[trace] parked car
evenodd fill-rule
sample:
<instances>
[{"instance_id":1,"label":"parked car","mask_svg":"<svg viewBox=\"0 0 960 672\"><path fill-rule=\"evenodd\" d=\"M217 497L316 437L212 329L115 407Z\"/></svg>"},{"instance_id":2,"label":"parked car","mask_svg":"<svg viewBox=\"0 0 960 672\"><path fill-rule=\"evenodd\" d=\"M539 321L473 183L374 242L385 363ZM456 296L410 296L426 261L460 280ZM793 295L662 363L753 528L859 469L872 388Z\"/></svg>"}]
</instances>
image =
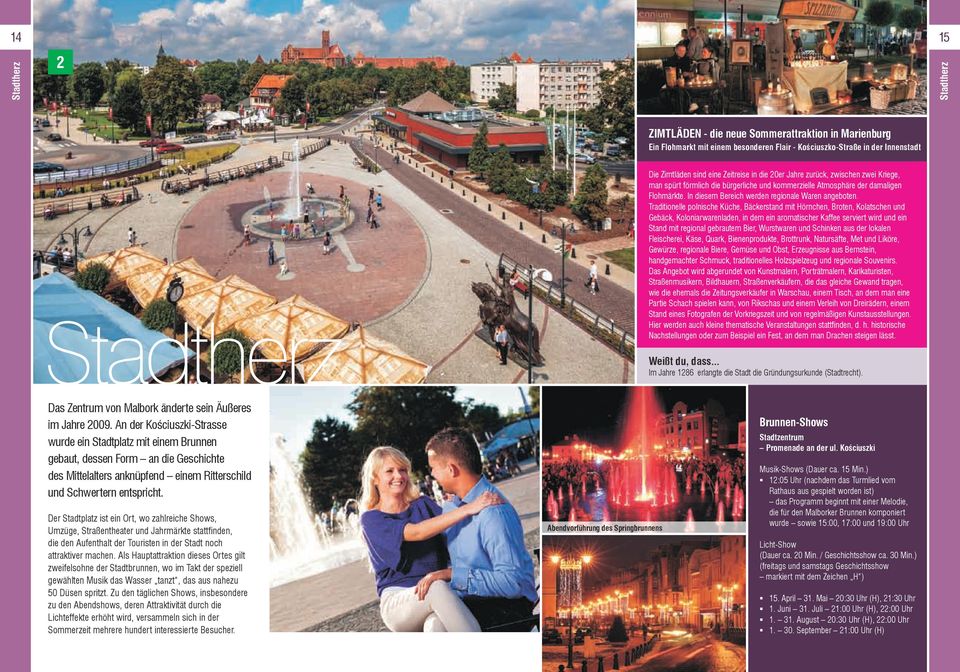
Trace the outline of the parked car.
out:
<instances>
[{"instance_id":1,"label":"parked car","mask_svg":"<svg viewBox=\"0 0 960 672\"><path fill-rule=\"evenodd\" d=\"M60 133L52 132L54 133L49 133L46 137L47 140L52 141L61 141L62 137Z\"/></svg>"},{"instance_id":2,"label":"parked car","mask_svg":"<svg viewBox=\"0 0 960 672\"><path fill-rule=\"evenodd\" d=\"M227 131L225 132L221 132L216 135L215 140L231 140L236 138L236 133L232 131Z\"/></svg>"},{"instance_id":3,"label":"parked car","mask_svg":"<svg viewBox=\"0 0 960 672\"><path fill-rule=\"evenodd\" d=\"M57 164L44 161L33 162L33 173L40 173L61 172L65 170L64 166L60 164Z\"/></svg>"},{"instance_id":4,"label":"parked car","mask_svg":"<svg viewBox=\"0 0 960 672\"><path fill-rule=\"evenodd\" d=\"M166 139L155 137L140 142L138 146L146 148L153 147L157 147L167 143Z\"/></svg>"},{"instance_id":5,"label":"parked car","mask_svg":"<svg viewBox=\"0 0 960 672\"><path fill-rule=\"evenodd\" d=\"M596 162L595 158L591 156L586 154L578 153L575 157L575 161L583 163L592 164Z\"/></svg>"},{"instance_id":6,"label":"parked car","mask_svg":"<svg viewBox=\"0 0 960 672\"><path fill-rule=\"evenodd\" d=\"M40 122L41 127L48 128L51 126L50 120L44 119Z\"/></svg>"},{"instance_id":7,"label":"parked car","mask_svg":"<svg viewBox=\"0 0 960 672\"><path fill-rule=\"evenodd\" d=\"M206 142L208 139L206 135L199 134L195 134L187 137L181 141L185 144L192 144Z\"/></svg>"},{"instance_id":8,"label":"parked car","mask_svg":"<svg viewBox=\"0 0 960 672\"><path fill-rule=\"evenodd\" d=\"M179 152L184 150L184 147L182 145L173 143L165 143L160 145L155 148L156 153L160 154L169 153Z\"/></svg>"},{"instance_id":9,"label":"parked car","mask_svg":"<svg viewBox=\"0 0 960 672\"><path fill-rule=\"evenodd\" d=\"M544 629L542 640L542 644L562 644L563 640L558 629L554 628Z\"/></svg>"}]
</instances>

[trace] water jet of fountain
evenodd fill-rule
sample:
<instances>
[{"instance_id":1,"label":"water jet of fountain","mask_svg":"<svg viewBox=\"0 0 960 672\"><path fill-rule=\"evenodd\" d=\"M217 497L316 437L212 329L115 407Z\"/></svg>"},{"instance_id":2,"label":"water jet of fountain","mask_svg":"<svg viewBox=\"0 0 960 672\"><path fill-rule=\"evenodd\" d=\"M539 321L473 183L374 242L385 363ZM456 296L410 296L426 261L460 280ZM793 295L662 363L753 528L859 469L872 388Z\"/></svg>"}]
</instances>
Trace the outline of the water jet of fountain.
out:
<instances>
[{"instance_id":1,"label":"water jet of fountain","mask_svg":"<svg viewBox=\"0 0 960 672\"><path fill-rule=\"evenodd\" d=\"M306 556L318 553L329 540L325 530L322 536L314 522L314 516L301 487L300 476L287 456L284 447L285 442L282 436L277 436L271 446L270 467L270 533L272 557L283 558L301 555Z\"/></svg>"},{"instance_id":2,"label":"water jet of fountain","mask_svg":"<svg viewBox=\"0 0 960 672\"><path fill-rule=\"evenodd\" d=\"M293 140L293 170L290 174L290 186L288 190L294 203L292 210L292 216L299 220L303 215L303 209L300 199L300 140Z\"/></svg>"},{"instance_id":3,"label":"water jet of fountain","mask_svg":"<svg viewBox=\"0 0 960 672\"><path fill-rule=\"evenodd\" d=\"M558 521L559 517L559 509L557 501L552 491L547 494L548 496L546 506L548 517L553 521Z\"/></svg>"}]
</instances>

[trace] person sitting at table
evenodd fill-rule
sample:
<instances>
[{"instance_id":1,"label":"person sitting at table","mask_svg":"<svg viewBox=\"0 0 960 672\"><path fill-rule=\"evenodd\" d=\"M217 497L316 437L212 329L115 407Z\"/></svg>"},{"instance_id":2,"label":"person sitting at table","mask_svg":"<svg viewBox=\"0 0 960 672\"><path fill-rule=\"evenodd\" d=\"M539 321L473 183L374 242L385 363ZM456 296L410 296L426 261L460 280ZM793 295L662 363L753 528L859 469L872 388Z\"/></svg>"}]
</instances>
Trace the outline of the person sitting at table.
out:
<instances>
[{"instance_id":1,"label":"person sitting at table","mask_svg":"<svg viewBox=\"0 0 960 672\"><path fill-rule=\"evenodd\" d=\"M719 64L713 47L709 46L704 46L700 53L700 58L695 64L695 70L697 74L711 79L715 82L719 82L720 76Z\"/></svg>"},{"instance_id":2,"label":"person sitting at table","mask_svg":"<svg viewBox=\"0 0 960 672\"><path fill-rule=\"evenodd\" d=\"M71 264L73 261L73 257L72 253L68 248L64 248L62 254L62 259L64 264Z\"/></svg>"},{"instance_id":3,"label":"person sitting at table","mask_svg":"<svg viewBox=\"0 0 960 672\"><path fill-rule=\"evenodd\" d=\"M687 54L687 47L682 43L675 45L674 55L664 60L664 67L671 67L678 68L681 73L690 72L693 67L693 61Z\"/></svg>"}]
</instances>

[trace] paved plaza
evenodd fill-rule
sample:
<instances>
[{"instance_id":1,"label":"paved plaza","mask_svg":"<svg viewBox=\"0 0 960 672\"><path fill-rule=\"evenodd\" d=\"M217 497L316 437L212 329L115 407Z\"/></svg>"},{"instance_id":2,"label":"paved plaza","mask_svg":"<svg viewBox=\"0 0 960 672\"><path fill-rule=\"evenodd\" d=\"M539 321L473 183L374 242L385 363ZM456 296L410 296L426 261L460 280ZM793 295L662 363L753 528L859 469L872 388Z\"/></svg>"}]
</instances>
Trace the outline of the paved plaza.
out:
<instances>
[{"instance_id":1,"label":"paved plaza","mask_svg":"<svg viewBox=\"0 0 960 672\"><path fill-rule=\"evenodd\" d=\"M52 220L34 219L34 247L43 251L56 245L62 231L78 230L80 254L90 256L127 246L128 228L136 230L138 243L157 257L175 260L193 256L218 279L234 273L282 300L298 293L339 317L358 323L432 367L427 383L515 383L527 379L523 358L514 358L501 367L478 316L479 301L471 290L471 282L490 282L487 266L495 270L501 252L522 263L549 268L559 277L559 256L532 236L518 232L441 187L434 187L411 168L400 166L374 174L358 166L351 146L336 139L327 147L299 162L301 194L309 181L320 197L336 199L342 184L351 202L354 221L334 234L331 255L322 255L322 241L303 230L304 240L275 241L278 257L286 257L290 273L280 278L278 266L267 266L267 241L255 235L251 245L243 246L243 216L267 200L287 198L293 164L289 161L280 169L181 195L161 193L159 180L139 186L142 200L122 207L77 211ZM544 365L534 369L534 383L624 383L634 380L633 363L554 310L534 300L534 319L540 330ZM633 303L632 276L606 283L600 295L591 298L577 280L586 274L586 259L567 262L568 295L633 331ZM250 164L292 149L294 139L287 133L276 144L263 138L248 138L230 159L211 167L210 171ZM384 209L376 214L382 226L372 230L366 222L368 188L382 194ZM525 301L518 295L522 311L526 313Z\"/></svg>"}]
</instances>

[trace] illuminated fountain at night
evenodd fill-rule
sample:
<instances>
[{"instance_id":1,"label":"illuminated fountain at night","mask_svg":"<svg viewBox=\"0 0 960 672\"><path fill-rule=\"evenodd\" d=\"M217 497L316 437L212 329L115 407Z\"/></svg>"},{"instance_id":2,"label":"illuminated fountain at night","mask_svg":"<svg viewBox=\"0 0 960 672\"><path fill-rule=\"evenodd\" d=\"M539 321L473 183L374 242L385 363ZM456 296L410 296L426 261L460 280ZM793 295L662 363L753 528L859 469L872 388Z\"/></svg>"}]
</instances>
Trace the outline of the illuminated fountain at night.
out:
<instances>
[{"instance_id":1,"label":"illuminated fountain at night","mask_svg":"<svg viewBox=\"0 0 960 672\"><path fill-rule=\"evenodd\" d=\"M544 517L551 521L635 521L639 522L672 521L685 522L689 530L698 521L744 521L745 495L740 483L742 479L742 460L737 460L720 451L702 457L690 448L677 449L677 436L671 451L663 434L663 421L668 415L654 387L637 387L629 390L621 415L619 437L609 451L579 439L568 446L554 469L548 464L545 468Z\"/></svg>"}]
</instances>

